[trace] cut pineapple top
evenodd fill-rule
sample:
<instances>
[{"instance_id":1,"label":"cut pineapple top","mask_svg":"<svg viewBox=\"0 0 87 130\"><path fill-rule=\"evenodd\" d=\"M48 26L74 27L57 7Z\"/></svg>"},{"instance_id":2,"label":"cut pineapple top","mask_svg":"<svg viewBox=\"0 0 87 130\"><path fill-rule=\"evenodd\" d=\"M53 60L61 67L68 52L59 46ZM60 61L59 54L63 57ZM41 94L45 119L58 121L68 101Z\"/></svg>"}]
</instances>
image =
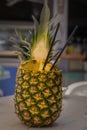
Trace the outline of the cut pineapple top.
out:
<instances>
[{"instance_id":1,"label":"cut pineapple top","mask_svg":"<svg viewBox=\"0 0 87 130\"><path fill-rule=\"evenodd\" d=\"M33 59L30 64L30 60L29 63L27 63L31 65L27 65L31 68L33 67L34 69L34 65L36 65L35 70L37 70L38 66L42 66L43 62L42 64L41 60L46 60L47 56L51 46L53 38L55 37L55 29L56 25L54 24L55 18L50 18L50 10L47 4L48 3L45 3L43 8L41 12L40 19L38 20L33 16L34 27L31 29L29 29L29 35L28 32L27 33L28 35L26 36L22 31L21 33L20 29L16 29L16 36L18 37L12 37L11 40L14 44L14 46L15 50L18 55L20 62L21 62ZM53 50L51 50L50 55L48 58L48 63L51 58L52 58ZM54 46L57 42L55 39ZM35 61L33 61L34 58ZM39 62L36 62L37 61Z\"/></svg>"},{"instance_id":2,"label":"cut pineapple top","mask_svg":"<svg viewBox=\"0 0 87 130\"><path fill-rule=\"evenodd\" d=\"M25 35L18 29L16 29L16 33L17 37L13 37L12 40L14 44L15 50L16 48L16 54L17 52L21 65L22 69L36 71L42 71L44 69L45 71L49 71L52 66L52 63L48 63L53 61L51 60L54 60L54 56L53 55L54 51L52 48L51 50L52 44L54 45L59 41L57 40L56 40L52 43L55 38L55 31L56 25L54 24L55 22L55 17L51 18L50 14L50 10L47 4L47 2L45 2L44 7L43 7L41 12L40 19L38 20L33 16L34 27L33 28L29 30L29 35ZM46 62L44 61L47 61L47 63L45 67L43 69L43 67Z\"/></svg>"},{"instance_id":3,"label":"cut pineapple top","mask_svg":"<svg viewBox=\"0 0 87 130\"><path fill-rule=\"evenodd\" d=\"M42 61L30 60L25 61L21 66L20 65L21 69L25 70L34 71L42 71L43 69L44 62ZM52 68L52 63L47 63L46 68L45 66L45 71L50 71L51 66Z\"/></svg>"}]
</instances>

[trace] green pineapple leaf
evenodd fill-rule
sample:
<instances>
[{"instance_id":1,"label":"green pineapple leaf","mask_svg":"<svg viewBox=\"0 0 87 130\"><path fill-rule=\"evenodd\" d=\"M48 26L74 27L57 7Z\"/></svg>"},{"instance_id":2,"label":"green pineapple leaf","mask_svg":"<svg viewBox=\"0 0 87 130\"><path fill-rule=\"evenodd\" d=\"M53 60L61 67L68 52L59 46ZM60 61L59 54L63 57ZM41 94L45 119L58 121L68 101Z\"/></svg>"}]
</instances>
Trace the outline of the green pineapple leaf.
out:
<instances>
[{"instance_id":1,"label":"green pineapple leaf","mask_svg":"<svg viewBox=\"0 0 87 130\"><path fill-rule=\"evenodd\" d=\"M48 40L49 42L48 37L49 39L48 34L49 29L48 25L49 27L50 17L50 11L46 2L45 3L41 12L39 24L38 24L36 19L34 19L34 24L35 22L37 29L36 27L37 31L36 35L35 32L36 30L33 30L32 34L33 36L33 41L31 47L31 57L33 57L35 59L40 60L44 60L46 58L49 48L50 41L49 43ZM43 48L43 52L42 53L41 48Z\"/></svg>"},{"instance_id":2,"label":"green pineapple leaf","mask_svg":"<svg viewBox=\"0 0 87 130\"><path fill-rule=\"evenodd\" d=\"M38 23L37 19L33 16L34 28L32 32L33 38L34 39L33 43L36 43L37 41L37 35L39 23Z\"/></svg>"},{"instance_id":3,"label":"green pineapple leaf","mask_svg":"<svg viewBox=\"0 0 87 130\"><path fill-rule=\"evenodd\" d=\"M44 6L41 12L40 18L40 22L38 32L39 37L41 35L45 35L46 39L48 37L46 37L48 32L48 28L50 17L50 11L48 6L46 2L45 2Z\"/></svg>"},{"instance_id":4,"label":"green pineapple leaf","mask_svg":"<svg viewBox=\"0 0 87 130\"><path fill-rule=\"evenodd\" d=\"M25 40L26 38L26 36L18 29L15 30L15 31L17 35L20 39L21 40Z\"/></svg>"},{"instance_id":5,"label":"green pineapple leaf","mask_svg":"<svg viewBox=\"0 0 87 130\"><path fill-rule=\"evenodd\" d=\"M32 16L34 24L34 27L35 35L38 30L38 26L39 24L37 20L34 16Z\"/></svg>"}]
</instances>

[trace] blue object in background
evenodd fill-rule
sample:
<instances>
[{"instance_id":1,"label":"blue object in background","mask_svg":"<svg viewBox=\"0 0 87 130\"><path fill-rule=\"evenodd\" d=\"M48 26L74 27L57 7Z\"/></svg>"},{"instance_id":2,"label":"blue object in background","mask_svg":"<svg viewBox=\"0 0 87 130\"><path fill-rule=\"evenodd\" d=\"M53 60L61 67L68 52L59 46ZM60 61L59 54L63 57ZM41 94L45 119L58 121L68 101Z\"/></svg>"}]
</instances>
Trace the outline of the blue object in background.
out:
<instances>
[{"instance_id":1,"label":"blue object in background","mask_svg":"<svg viewBox=\"0 0 87 130\"><path fill-rule=\"evenodd\" d=\"M0 76L4 75L3 74L4 69L1 65L0 67Z\"/></svg>"},{"instance_id":2,"label":"blue object in background","mask_svg":"<svg viewBox=\"0 0 87 130\"><path fill-rule=\"evenodd\" d=\"M5 70L10 72L10 78L0 80L0 88L3 92L3 96L13 95L14 94L15 86L15 81L16 77L17 67L4 67L4 71Z\"/></svg>"}]
</instances>

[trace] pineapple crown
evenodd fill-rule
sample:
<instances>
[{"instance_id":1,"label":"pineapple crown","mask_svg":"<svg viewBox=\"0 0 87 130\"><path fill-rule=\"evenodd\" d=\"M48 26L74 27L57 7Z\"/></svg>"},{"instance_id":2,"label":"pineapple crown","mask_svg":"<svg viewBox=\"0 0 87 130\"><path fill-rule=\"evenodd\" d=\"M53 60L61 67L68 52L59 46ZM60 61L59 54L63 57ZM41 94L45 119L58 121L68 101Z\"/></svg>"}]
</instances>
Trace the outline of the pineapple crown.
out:
<instances>
[{"instance_id":1,"label":"pineapple crown","mask_svg":"<svg viewBox=\"0 0 87 130\"><path fill-rule=\"evenodd\" d=\"M51 18L50 17L50 12L49 8L47 4L47 2L45 2L41 12L40 18L39 22L33 15L34 28L33 29L29 29L29 37L26 37L26 35L22 33L19 29L16 29L16 36L18 37L12 37L11 40L14 44L15 42L14 46L16 50L16 51L18 54L20 60L23 61L31 59L38 60L36 61L44 60L46 59L49 49L52 43L52 39L53 39L55 34L54 34L56 26L54 23L55 17ZM52 60L52 55L53 51L51 49L51 51L48 61ZM58 41L57 39L55 42L54 40L54 45L59 42Z\"/></svg>"}]
</instances>

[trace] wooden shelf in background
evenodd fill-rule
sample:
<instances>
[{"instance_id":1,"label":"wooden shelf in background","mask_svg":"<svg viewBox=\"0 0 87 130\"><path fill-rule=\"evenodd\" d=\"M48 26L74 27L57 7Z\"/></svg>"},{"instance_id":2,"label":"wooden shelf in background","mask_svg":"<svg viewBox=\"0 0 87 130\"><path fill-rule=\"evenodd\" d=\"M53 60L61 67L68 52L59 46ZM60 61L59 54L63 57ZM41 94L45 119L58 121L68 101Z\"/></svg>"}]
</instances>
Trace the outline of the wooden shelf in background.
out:
<instances>
[{"instance_id":1,"label":"wooden shelf in background","mask_svg":"<svg viewBox=\"0 0 87 130\"><path fill-rule=\"evenodd\" d=\"M86 55L78 54L63 54L62 53L61 58L66 59L81 60L85 60L86 59Z\"/></svg>"},{"instance_id":2,"label":"wooden shelf in background","mask_svg":"<svg viewBox=\"0 0 87 130\"><path fill-rule=\"evenodd\" d=\"M86 59L86 55L76 54L63 54L62 53L61 58L66 59L80 60L85 60ZM0 58L18 58L17 53L16 55L15 51L0 51Z\"/></svg>"},{"instance_id":3,"label":"wooden shelf in background","mask_svg":"<svg viewBox=\"0 0 87 130\"><path fill-rule=\"evenodd\" d=\"M0 58L18 58L17 53L16 55L15 51L0 51Z\"/></svg>"}]
</instances>

